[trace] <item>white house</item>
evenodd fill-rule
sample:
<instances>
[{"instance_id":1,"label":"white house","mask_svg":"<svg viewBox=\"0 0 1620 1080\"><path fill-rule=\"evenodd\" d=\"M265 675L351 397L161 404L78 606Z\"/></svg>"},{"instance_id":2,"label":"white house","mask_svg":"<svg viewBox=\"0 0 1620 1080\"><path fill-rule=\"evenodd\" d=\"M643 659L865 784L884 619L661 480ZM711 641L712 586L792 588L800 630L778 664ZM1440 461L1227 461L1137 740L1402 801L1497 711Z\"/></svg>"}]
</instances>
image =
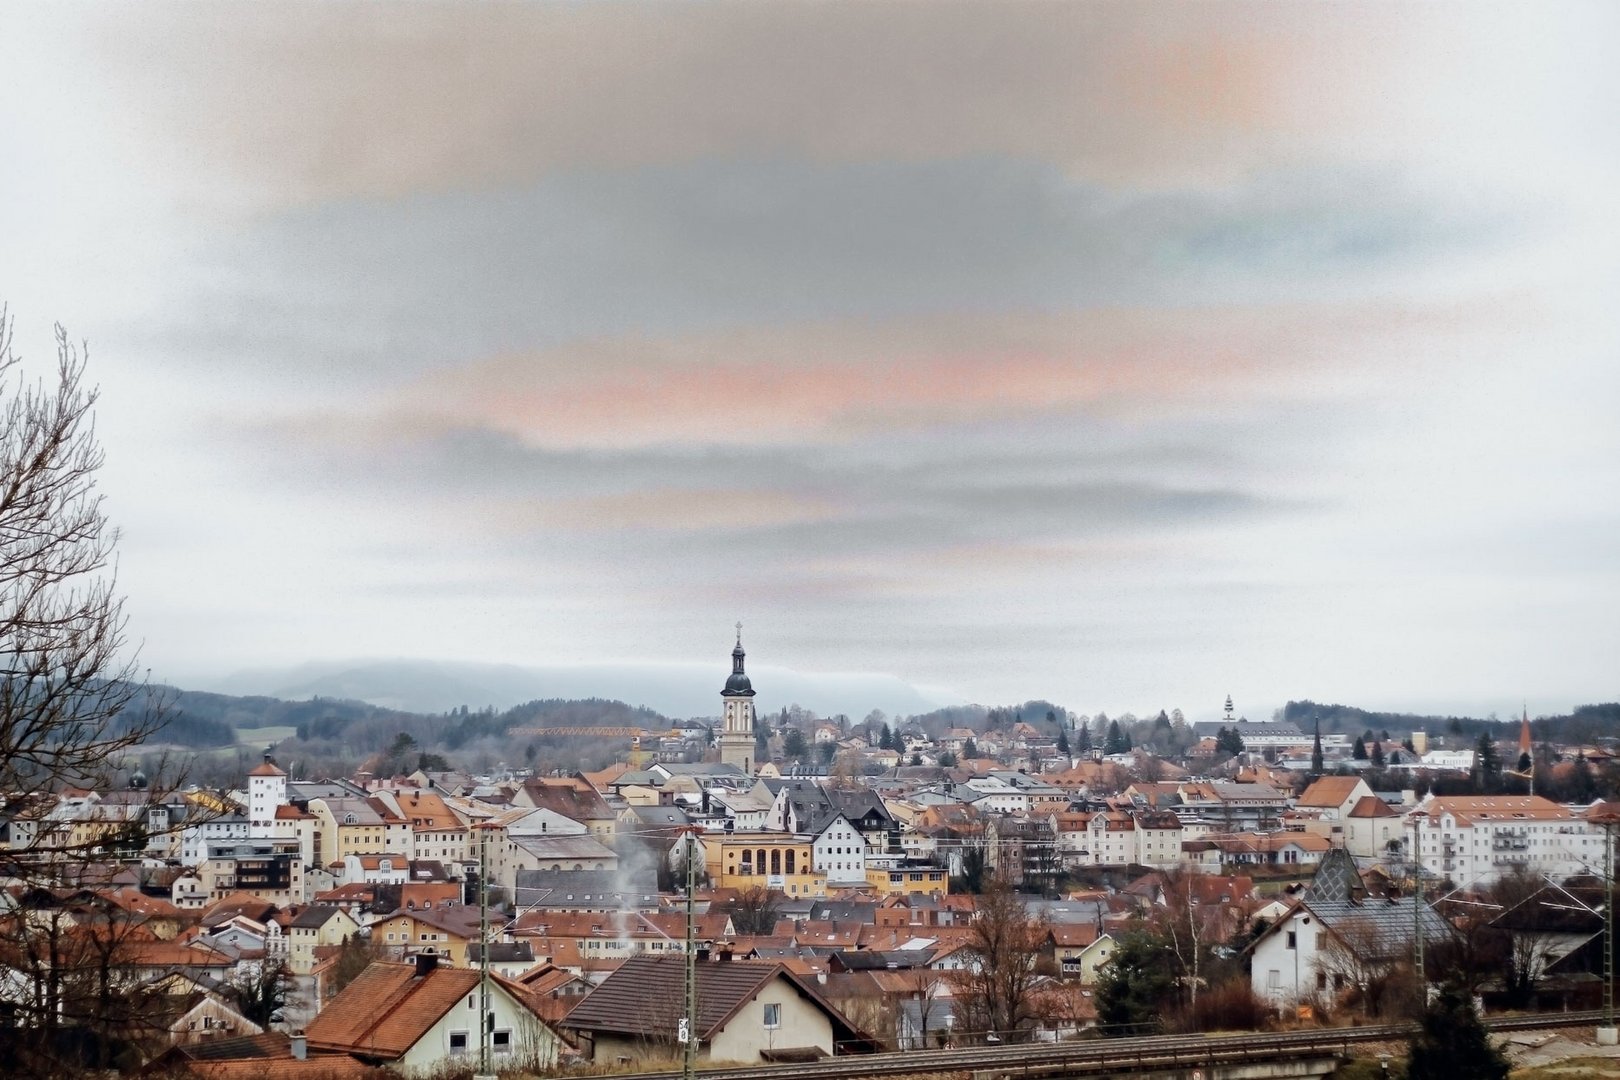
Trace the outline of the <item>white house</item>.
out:
<instances>
[{"instance_id":1,"label":"white house","mask_svg":"<svg viewBox=\"0 0 1620 1080\"><path fill-rule=\"evenodd\" d=\"M373 963L324 1007L306 1029L310 1049L363 1055L409 1077L425 1077L477 1064L480 1047L480 978L478 970L441 967L436 956L422 955L413 964ZM556 1064L561 1039L535 1011L526 993L502 976L490 977L489 1026L493 1071L545 1072Z\"/></svg>"},{"instance_id":2,"label":"white house","mask_svg":"<svg viewBox=\"0 0 1620 1080\"><path fill-rule=\"evenodd\" d=\"M826 872L829 883L852 882L865 883L867 842L842 813L834 813L824 823L821 829L812 838L812 864L814 869Z\"/></svg>"}]
</instances>

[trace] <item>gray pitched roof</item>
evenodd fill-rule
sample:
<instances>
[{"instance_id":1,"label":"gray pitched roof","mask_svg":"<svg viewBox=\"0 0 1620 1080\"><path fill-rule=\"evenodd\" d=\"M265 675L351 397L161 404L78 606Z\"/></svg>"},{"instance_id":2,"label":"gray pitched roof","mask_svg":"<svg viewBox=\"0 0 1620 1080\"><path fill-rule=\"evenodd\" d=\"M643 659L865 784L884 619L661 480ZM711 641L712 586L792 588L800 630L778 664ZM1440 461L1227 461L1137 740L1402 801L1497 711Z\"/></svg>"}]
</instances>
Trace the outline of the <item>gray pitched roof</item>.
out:
<instances>
[{"instance_id":1,"label":"gray pitched roof","mask_svg":"<svg viewBox=\"0 0 1620 1080\"><path fill-rule=\"evenodd\" d=\"M1321 859L1311 883L1303 894L1306 900L1316 902L1348 902L1365 896L1367 891L1353 857L1345 848L1332 848Z\"/></svg>"},{"instance_id":2,"label":"gray pitched roof","mask_svg":"<svg viewBox=\"0 0 1620 1080\"><path fill-rule=\"evenodd\" d=\"M1452 926L1426 903L1414 914L1414 898L1374 899L1358 903L1340 900L1301 901L1328 929L1360 949L1374 947L1387 958L1410 948L1413 942L1415 921L1420 922L1425 940L1433 943L1451 936Z\"/></svg>"},{"instance_id":3,"label":"gray pitched roof","mask_svg":"<svg viewBox=\"0 0 1620 1080\"><path fill-rule=\"evenodd\" d=\"M638 877L629 869L605 871L538 870L532 871L522 870L517 873L515 903L521 907L548 910L656 910L660 904L655 875L649 871Z\"/></svg>"}]
</instances>

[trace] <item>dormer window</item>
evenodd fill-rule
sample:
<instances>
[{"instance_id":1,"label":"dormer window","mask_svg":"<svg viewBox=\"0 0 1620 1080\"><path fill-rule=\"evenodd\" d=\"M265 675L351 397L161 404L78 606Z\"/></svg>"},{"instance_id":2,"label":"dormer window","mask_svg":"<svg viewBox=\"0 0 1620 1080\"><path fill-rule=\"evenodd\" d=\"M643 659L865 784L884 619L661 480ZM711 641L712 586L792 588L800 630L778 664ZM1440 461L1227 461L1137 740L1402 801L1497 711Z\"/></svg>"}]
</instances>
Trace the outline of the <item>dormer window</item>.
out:
<instances>
[{"instance_id":1,"label":"dormer window","mask_svg":"<svg viewBox=\"0 0 1620 1080\"><path fill-rule=\"evenodd\" d=\"M358 823L357 815L351 812L345 814L343 823L346 825L354 825Z\"/></svg>"}]
</instances>

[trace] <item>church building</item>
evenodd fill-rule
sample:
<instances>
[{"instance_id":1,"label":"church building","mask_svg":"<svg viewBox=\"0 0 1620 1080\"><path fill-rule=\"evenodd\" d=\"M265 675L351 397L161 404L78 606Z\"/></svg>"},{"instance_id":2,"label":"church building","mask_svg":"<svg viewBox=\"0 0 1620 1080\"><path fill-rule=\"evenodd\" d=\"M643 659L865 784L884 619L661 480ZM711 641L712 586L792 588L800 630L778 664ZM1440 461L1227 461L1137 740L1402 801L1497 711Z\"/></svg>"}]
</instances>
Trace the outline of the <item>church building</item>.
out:
<instances>
[{"instance_id":1,"label":"church building","mask_svg":"<svg viewBox=\"0 0 1620 1080\"><path fill-rule=\"evenodd\" d=\"M745 652L741 643L741 623L737 623L737 642L732 653L733 670L722 691L723 721L720 739L720 763L736 765L745 775L753 775L757 763L754 759L755 746L753 698L756 694L744 669Z\"/></svg>"}]
</instances>

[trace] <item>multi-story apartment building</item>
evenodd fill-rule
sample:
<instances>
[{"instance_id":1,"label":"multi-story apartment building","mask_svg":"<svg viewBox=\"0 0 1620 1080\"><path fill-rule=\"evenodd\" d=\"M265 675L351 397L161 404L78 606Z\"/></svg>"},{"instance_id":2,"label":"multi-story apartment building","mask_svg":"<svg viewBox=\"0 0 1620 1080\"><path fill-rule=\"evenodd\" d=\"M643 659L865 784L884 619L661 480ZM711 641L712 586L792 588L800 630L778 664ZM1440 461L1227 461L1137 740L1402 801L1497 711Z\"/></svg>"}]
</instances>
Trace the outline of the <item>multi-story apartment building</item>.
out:
<instances>
[{"instance_id":1,"label":"multi-story apartment building","mask_svg":"<svg viewBox=\"0 0 1620 1080\"><path fill-rule=\"evenodd\" d=\"M1408 852L1415 834L1418 857L1426 873L1461 884L1488 883L1516 869L1558 878L1601 870L1603 863L1604 832L1577 812L1538 796L1446 796L1427 798L1407 815L1408 836L1402 839Z\"/></svg>"},{"instance_id":2,"label":"multi-story apartment building","mask_svg":"<svg viewBox=\"0 0 1620 1080\"><path fill-rule=\"evenodd\" d=\"M317 820L316 826L315 863L323 867L341 864L347 855L398 853L408 856L414 847L410 822L397 813L378 797L362 798L320 798L309 801L309 811Z\"/></svg>"}]
</instances>

